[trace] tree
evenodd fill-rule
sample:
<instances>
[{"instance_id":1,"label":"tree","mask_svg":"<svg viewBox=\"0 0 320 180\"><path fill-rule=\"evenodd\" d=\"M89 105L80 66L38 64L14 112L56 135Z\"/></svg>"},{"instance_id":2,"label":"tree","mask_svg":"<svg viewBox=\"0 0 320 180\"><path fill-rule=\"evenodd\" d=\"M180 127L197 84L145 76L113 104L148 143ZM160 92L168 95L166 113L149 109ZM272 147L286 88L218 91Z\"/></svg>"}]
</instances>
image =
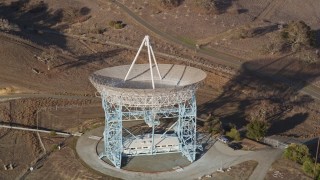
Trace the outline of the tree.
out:
<instances>
[{"instance_id":1,"label":"tree","mask_svg":"<svg viewBox=\"0 0 320 180\"><path fill-rule=\"evenodd\" d=\"M247 137L254 139L258 141L259 140L265 136L269 127L269 124L266 122L265 121L253 120L247 126Z\"/></svg>"},{"instance_id":2,"label":"tree","mask_svg":"<svg viewBox=\"0 0 320 180\"><path fill-rule=\"evenodd\" d=\"M241 137L240 139L240 134L238 130L235 128L231 128L231 130L226 133L227 136L237 141L240 141Z\"/></svg>"},{"instance_id":3,"label":"tree","mask_svg":"<svg viewBox=\"0 0 320 180\"><path fill-rule=\"evenodd\" d=\"M314 47L319 47L320 43L317 37L317 35L316 31L312 30L310 26L308 26L305 22L301 21L292 21L287 24L282 24L281 26L281 30L273 36L271 38L271 43L267 44L265 47L265 51L272 52L272 53L279 52L287 51L296 52L302 49L308 49Z\"/></svg>"},{"instance_id":4,"label":"tree","mask_svg":"<svg viewBox=\"0 0 320 180\"><path fill-rule=\"evenodd\" d=\"M304 47L308 47L311 45L312 39L311 33L311 29L305 22L301 21L292 21L288 23L288 25L281 31L281 35L282 41L285 43L283 44L292 48L290 49L294 52Z\"/></svg>"},{"instance_id":5,"label":"tree","mask_svg":"<svg viewBox=\"0 0 320 180\"><path fill-rule=\"evenodd\" d=\"M294 143L287 146L289 147L285 149L284 153L284 157L285 157L296 162L300 164L304 164L304 162L309 160L312 161L310 157L310 155L309 150L307 146L302 144L294 144Z\"/></svg>"}]
</instances>

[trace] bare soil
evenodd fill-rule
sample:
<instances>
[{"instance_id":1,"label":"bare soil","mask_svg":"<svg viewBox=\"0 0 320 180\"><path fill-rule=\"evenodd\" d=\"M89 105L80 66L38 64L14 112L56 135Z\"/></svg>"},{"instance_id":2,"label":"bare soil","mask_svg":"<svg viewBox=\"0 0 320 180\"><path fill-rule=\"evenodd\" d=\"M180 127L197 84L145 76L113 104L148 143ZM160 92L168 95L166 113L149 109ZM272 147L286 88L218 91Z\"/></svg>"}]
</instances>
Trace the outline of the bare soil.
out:
<instances>
[{"instance_id":1,"label":"bare soil","mask_svg":"<svg viewBox=\"0 0 320 180\"><path fill-rule=\"evenodd\" d=\"M301 165L296 164L296 163L286 159L282 158L272 164L272 166L267 174L265 178L267 180L281 179L304 180L311 180L312 178L307 175L303 173Z\"/></svg>"},{"instance_id":2,"label":"bare soil","mask_svg":"<svg viewBox=\"0 0 320 180\"><path fill-rule=\"evenodd\" d=\"M264 145L255 141L245 138L241 141L242 149L243 150L249 150L251 151L258 150L266 148L266 145Z\"/></svg>"},{"instance_id":3,"label":"bare soil","mask_svg":"<svg viewBox=\"0 0 320 180\"><path fill-rule=\"evenodd\" d=\"M231 167L230 171L220 172L215 172L209 176L211 176L210 178L208 175L201 178L203 180L211 180L215 179L222 180L232 180L237 179L235 180L249 179L250 176L258 164L256 161L255 161L249 160L251 161L246 161L239 164Z\"/></svg>"},{"instance_id":4,"label":"bare soil","mask_svg":"<svg viewBox=\"0 0 320 180\"><path fill-rule=\"evenodd\" d=\"M80 99L26 98L0 102L0 122L52 129L71 132L84 131L101 123L102 108L94 108L101 101L97 98L89 100L80 97L93 97L96 91L87 78L91 73L102 68L130 63L137 50L109 44L109 42L138 47L143 36L149 32L134 21L110 1L89 1L77 0L73 2L53 0L42 2L37 0L21 1L6 0L0 3L0 17L9 20L13 30L1 29L0 38L0 96L39 93L59 95L78 95ZM259 0L250 3L243 0L235 1L219 15L202 13L190 0L185 0L178 8L164 9L155 4L142 0L129 1L123 0L124 4L153 26L163 31L171 34L190 44L198 44L205 48L212 48L241 57L248 61L239 72L225 73L230 71L222 68L218 71L203 67L198 67L208 71L208 76L197 95L199 114L212 113L222 119L223 123L235 123L239 128L247 123L251 115L263 107L266 112L267 120L272 124L270 134L276 134L288 137L311 138L319 136L320 128L317 122L319 115L319 103L308 96L298 93L302 86L319 81L318 66L304 67L291 55L277 60L278 55L266 55L260 53L260 49L278 29L273 26L278 22L293 20L303 20L315 30L319 29L319 15L320 2L312 0L301 1ZM14 179L21 176L43 151L35 133L0 129L0 167L13 162L15 169L7 172L0 168L0 176L4 179ZM88 170L80 162L72 150L72 146L67 143L62 150L51 153L41 168L28 175L28 179L37 179L42 177L64 179L100 179L104 177ZM163 41L160 37L152 37L155 51L164 52L181 57L186 57L192 61L201 62L195 51ZM246 67L261 68L262 72L274 74L280 73L293 80L302 79L308 83L292 88L262 78L250 76L250 72L246 71ZM239 38L243 29L253 29L259 27L267 30L263 33L251 38ZM51 150L57 144L64 140L56 137L41 136L47 149ZM158 63L190 64L184 62L157 56ZM108 25L111 20L120 21L127 25L122 29L114 29ZM234 14L233 6L237 6L243 12ZM89 106L93 108L65 108L70 106ZM137 61L140 63L146 62L146 54ZM248 169L244 169L247 178L250 174ZM256 166L249 163L248 168ZM60 165L66 160L66 166ZM224 174L229 178L228 172Z\"/></svg>"},{"instance_id":5,"label":"bare soil","mask_svg":"<svg viewBox=\"0 0 320 180\"><path fill-rule=\"evenodd\" d=\"M40 164L36 169L28 175L26 179L64 179L117 179L103 175L102 175L92 170L85 167L79 159L75 153L74 149L72 149L72 143L77 139L68 139L65 143L60 150L55 148L53 153L46 159L45 163ZM46 144L50 144L47 141ZM53 139L52 137L49 139ZM45 136L42 137L45 138Z\"/></svg>"},{"instance_id":6,"label":"bare soil","mask_svg":"<svg viewBox=\"0 0 320 180\"><path fill-rule=\"evenodd\" d=\"M0 173L1 179L15 179L22 176L26 169L28 169L32 162L39 156L42 151L36 135L33 133L13 130L5 129L0 129L0 137L1 143L0 147L1 151L0 156L0 167L1 165ZM10 163L14 166L13 170L5 170L3 166L7 166L8 169Z\"/></svg>"}]
</instances>

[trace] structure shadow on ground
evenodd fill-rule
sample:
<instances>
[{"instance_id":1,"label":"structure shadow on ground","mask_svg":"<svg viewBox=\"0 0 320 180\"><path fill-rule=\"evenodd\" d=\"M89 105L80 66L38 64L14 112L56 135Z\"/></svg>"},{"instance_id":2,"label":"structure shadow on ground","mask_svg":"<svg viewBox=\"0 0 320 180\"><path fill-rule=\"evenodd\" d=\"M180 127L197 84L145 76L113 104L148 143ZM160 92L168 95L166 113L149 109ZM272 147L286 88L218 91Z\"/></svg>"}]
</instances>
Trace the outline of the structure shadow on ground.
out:
<instances>
[{"instance_id":1,"label":"structure shadow on ground","mask_svg":"<svg viewBox=\"0 0 320 180\"><path fill-rule=\"evenodd\" d=\"M57 45L61 48L67 48L65 36L58 35L60 36L54 35L54 38L50 38L50 43L47 38L48 34L41 34L39 30L44 31L49 31L53 33L59 33L59 31L69 27L68 24L70 24L79 17L84 16L90 13L90 9L86 7L70 9L54 9L49 6L45 1L39 1L21 0L17 1L13 1L9 3L0 2L0 18L4 20L8 20L10 27L9 29L2 29L11 33L19 36L23 38L31 41L43 46ZM68 23L61 23L66 22Z\"/></svg>"},{"instance_id":2,"label":"structure shadow on ground","mask_svg":"<svg viewBox=\"0 0 320 180\"><path fill-rule=\"evenodd\" d=\"M258 118L262 115L271 125L268 135L276 134L280 134L292 129L305 121L309 116L309 112L297 112L292 114L292 110L294 106L304 107L315 101L308 95L303 95L298 92L314 81L320 74L319 69L319 65L311 66L307 66L303 64L297 59L286 57L278 59L261 59L244 63L238 73L230 80L225 85L221 94L216 98L200 106L199 111L200 114L210 112L221 119L224 124L231 123L235 124L239 128L245 126L252 118Z\"/></svg>"},{"instance_id":3,"label":"structure shadow on ground","mask_svg":"<svg viewBox=\"0 0 320 180\"><path fill-rule=\"evenodd\" d=\"M99 52L87 55L79 56L75 59L77 59L77 61L72 61L66 62L62 64L56 66L53 68L64 67L65 67L65 69L77 68L83 66L85 66L92 63L104 63L106 60L118 55L123 51L126 49L118 48L120 49L115 49L103 52Z\"/></svg>"}]
</instances>

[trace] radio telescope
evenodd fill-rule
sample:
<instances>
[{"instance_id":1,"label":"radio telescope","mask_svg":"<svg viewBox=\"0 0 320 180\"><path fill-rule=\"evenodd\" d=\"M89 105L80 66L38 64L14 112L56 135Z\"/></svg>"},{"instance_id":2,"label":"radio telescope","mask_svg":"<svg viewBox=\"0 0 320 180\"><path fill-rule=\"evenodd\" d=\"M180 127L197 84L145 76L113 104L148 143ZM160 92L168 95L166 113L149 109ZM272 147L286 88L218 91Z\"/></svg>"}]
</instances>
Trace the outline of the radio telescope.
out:
<instances>
[{"instance_id":1,"label":"radio telescope","mask_svg":"<svg viewBox=\"0 0 320 180\"><path fill-rule=\"evenodd\" d=\"M157 64L154 53L149 41L149 36L145 36L137 53L131 65L126 65L111 67L96 71L89 78L101 96L103 108L105 112L104 143L103 152L99 154L99 158L107 157L116 168L121 168L121 162L122 156L129 155L151 155L175 152L180 152L191 162L195 161L196 150L198 146L196 143L196 117L197 111L195 94L197 89L200 84L206 77L206 73L199 69L184 65L162 64ZM152 133L138 136L133 134L121 124L126 121L142 120L152 129ZM155 129L163 118L171 118L176 121L162 134L155 134ZM149 64L135 64L144 45L147 47L147 51ZM123 137L123 131L127 131L132 137L127 139ZM174 130L174 134L166 134L170 130Z\"/></svg>"}]
</instances>

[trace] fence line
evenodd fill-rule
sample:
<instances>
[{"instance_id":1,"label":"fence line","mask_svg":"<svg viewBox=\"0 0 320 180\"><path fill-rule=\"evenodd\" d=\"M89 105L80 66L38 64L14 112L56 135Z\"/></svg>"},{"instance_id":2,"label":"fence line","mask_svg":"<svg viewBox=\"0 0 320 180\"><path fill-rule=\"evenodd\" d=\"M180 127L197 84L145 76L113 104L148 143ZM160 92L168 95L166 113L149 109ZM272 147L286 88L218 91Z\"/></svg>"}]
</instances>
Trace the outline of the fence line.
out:
<instances>
[{"instance_id":1,"label":"fence line","mask_svg":"<svg viewBox=\"0 0 320 180\"><path fill-rule=\"evenodd\" d=\"M264 139L263 137L263 142L266 144L271 145L273 147L281 149L284 149L288 147L288 144L286 143L284 143L278 140L270 138L265 137Z\"/></svg>"},{"instance_id":2,"label":"fence line","mask_svg":"<svg viewBox=\"0 0 320 180\"><path fill-rule=\"evenodd\" d=\"M49 133L55 132L55 134L65 136L69 136L73 134L62 132L58 132L49 130L45 130L33 128L22 127L7 125L0 125L0 128L6 128L19 130L30 131L34 132Z\"/></svg>"}]
</instances>

